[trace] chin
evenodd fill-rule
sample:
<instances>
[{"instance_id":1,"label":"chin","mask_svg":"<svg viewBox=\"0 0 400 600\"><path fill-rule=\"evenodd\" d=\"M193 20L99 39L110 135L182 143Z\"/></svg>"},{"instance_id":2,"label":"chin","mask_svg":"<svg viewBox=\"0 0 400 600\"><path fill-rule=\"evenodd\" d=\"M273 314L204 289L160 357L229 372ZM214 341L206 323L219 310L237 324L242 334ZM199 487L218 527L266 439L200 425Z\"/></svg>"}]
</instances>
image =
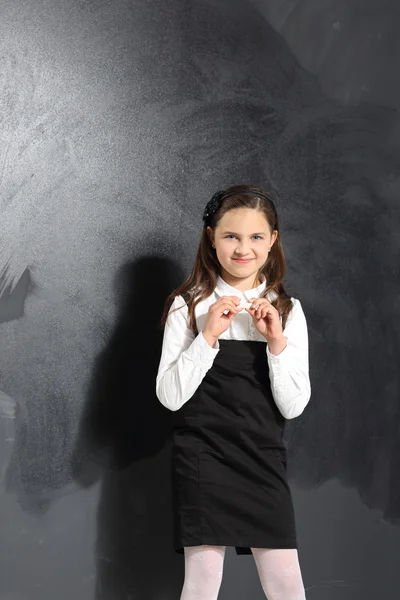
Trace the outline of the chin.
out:
<instances>
[{"instance_id":1,"label":"chin","mask_svg":"<svg viewBox=\"0 0 400 600\"><path fill-rule=\"evenodd\" d=\"M251 263L240 265L230 264L228 268L224 267L225 271L226 271L231 275L238 278L248 278L252 276L252 275L256 275L261 267L255 265L253 261Z\"/></svg>"}]
</instances>

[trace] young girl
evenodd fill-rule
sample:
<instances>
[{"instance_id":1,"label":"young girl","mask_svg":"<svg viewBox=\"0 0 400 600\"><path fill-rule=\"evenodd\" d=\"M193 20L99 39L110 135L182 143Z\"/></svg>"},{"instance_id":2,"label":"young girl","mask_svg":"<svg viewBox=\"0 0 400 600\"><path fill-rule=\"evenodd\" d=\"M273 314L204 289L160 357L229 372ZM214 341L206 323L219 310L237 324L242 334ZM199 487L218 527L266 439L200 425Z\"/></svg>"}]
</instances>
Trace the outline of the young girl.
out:
<instances>
[{"instance_id":1,"label":"young girl","mask_svg":"<svg viewBox=\"0 0 400 600\"><path fill-rule=\"evenodd\" d=\"M175 551L185 555L185 578L181 600L216 600L220 588L226 546L234 546L237 554L253 554L264 592L269 600L305 600L305 593L298 559L295 520L291 494L286 477L286 449L283 439L285 420L300 416L311 395L308 364L308 336L306 320L299 300L288 296L282 284L286 266L279 234L278 217L273 203L266 192L255 186L239 185L215 193L204 210L202 235L192 271L188 279L167 298L162 322L165 326L162 351L156 383L156 394L161 403L176 414L173 438L172 465Z\"/></svg>"}]
</instances>

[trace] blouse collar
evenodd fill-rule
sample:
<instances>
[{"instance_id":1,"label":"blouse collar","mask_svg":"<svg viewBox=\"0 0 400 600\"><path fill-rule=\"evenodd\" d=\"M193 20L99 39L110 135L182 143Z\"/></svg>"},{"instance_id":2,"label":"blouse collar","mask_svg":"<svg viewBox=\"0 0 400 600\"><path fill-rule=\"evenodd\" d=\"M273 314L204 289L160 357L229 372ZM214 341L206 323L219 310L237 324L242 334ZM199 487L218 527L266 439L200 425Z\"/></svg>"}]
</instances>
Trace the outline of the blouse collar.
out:
<instances>
[{"instance_id":1,"label":"blouse collar","mask_svg":"<svg viewBox=\"0 0 400 600\"><path fill-rule=\"evenodd\" d=\"M217 284L215 289L215 293L219 296L228 295L244 296L248 300L253 297L260 297L264 291L266 286L266 281L265 276L260 285L256 287L249 290L242 291L238 290L224 281L220 275L219 275L217 280Z\"/></svg>"}]
</instances>

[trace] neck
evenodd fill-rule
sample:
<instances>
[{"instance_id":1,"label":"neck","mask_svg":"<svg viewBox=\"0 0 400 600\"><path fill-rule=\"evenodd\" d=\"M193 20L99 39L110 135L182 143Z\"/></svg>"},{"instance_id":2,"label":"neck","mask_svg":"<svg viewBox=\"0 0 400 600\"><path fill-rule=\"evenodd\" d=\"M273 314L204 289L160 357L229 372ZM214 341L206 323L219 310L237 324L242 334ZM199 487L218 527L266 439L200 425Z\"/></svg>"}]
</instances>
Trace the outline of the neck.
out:
<instances>
[{"instance_id":1,"label":"neck","mask_svg":"<svg viewBox=\"0 0 400 600\"><path fill-rule=\"evenodd\" d=\"M226 269L221 268L221 276L223 280L231 286L241 291L245 291L257 287L261 284L263 280L258 274L259 273L254 273L249 276L245 278L239 278L232 275L225 270Z\"/></svg>"}]
</instances>

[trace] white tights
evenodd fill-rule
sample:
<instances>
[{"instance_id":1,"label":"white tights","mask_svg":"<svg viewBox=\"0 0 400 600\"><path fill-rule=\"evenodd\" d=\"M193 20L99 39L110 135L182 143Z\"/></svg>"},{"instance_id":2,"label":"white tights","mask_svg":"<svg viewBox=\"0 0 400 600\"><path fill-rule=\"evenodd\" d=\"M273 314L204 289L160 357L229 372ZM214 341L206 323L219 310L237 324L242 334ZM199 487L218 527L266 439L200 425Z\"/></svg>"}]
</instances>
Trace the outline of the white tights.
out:
<instances>
[{"instance_id":1,"label":"white tights","mask_svg":"<svg viewBox=\"0 0 400 600\"><path fill-rule=\"evenodd\" d=\"M268 600L306 600L305 593L296 549L273 549L251 548L254 557L263 590ZM225 546L198 546L194 547L185 547L185 580L180 600L217 600L222 578L225 553Z\"/></svg>"}]
</instances>

